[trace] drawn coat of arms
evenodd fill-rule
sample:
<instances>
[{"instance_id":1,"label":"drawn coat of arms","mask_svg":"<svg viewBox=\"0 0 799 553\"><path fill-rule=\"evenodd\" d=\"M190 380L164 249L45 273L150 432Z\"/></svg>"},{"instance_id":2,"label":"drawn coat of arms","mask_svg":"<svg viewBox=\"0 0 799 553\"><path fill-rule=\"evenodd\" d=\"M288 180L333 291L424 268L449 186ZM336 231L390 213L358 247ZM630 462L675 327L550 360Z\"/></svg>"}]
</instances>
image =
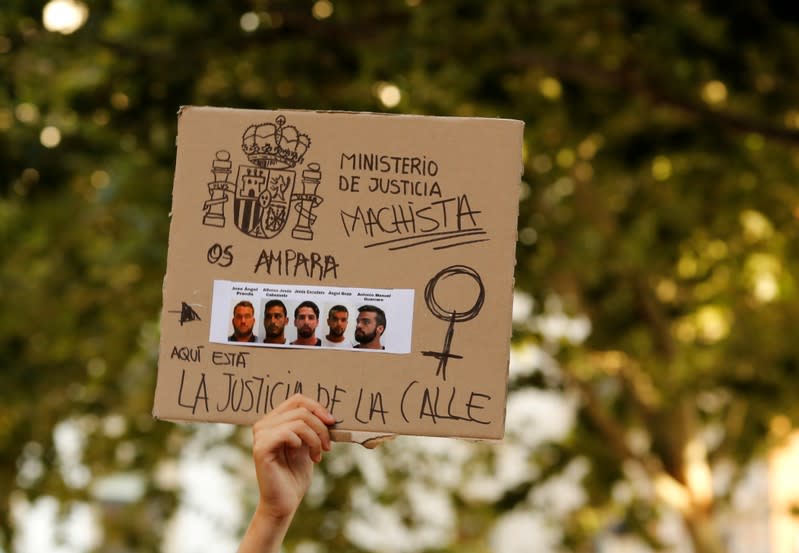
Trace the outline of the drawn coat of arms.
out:
<instances>
[{"instance_id":1,"label":"drawn coat of arms","mask_svg":"<svg viewBox=\"0 0 799 553\"><path fill-rule=\"evenodd\" d=\"M233 195L233 219L237 228L249 236L262 239L273 238L283 231L292 212L292 206L298 214L298 220L292 232L294 238L308 240L312 238L311 227L316 218L311 211L323 201L316 193L321 177L318 163L310 163L302 173L300 192L295 191L297 176L295 168L302 163L311 142L308 136L299 132L294 126L285 126L286 118L280 114L274 122L250 125L243 134L241 147L251 165L239 165L234 184L226 180L232 169L227 151L219 151L213 165L214 182L209 183L209 199L204 206L204 224L212 226L224 226L224 205L228 200L227 194Z\"/></svg>"}]
</instances>

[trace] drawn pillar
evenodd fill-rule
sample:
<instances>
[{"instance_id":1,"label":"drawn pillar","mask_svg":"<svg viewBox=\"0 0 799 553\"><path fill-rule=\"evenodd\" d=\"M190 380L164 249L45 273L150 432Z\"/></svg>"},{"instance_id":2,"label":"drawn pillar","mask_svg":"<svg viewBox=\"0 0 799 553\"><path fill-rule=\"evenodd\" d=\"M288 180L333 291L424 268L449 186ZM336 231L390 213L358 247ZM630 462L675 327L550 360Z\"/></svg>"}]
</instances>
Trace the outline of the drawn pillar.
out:
<instances>
[{"instance_id":1,"label":"drawn pillar","mask_svg":"<svg viewBox=\"0 0 799 553\"><path fill-rule=\"evenodd\" d=\"M208 184L209 194L210 198L206 200L203 206L205 213L203 220L203 224L209 226L224 227L226 222L225 218L224 205L228 200L226 194L232 185L228 181L228 177L232 170L232 164L230 160L230 153L224 150L216 152L216 157L212 164L212 173L214 176L214 180Z\"/></svg>"},{"instance_id":2,"label":"drawn pillar","mask_svg":"<svg viewBox=\"0 0 799 553\"><path fill-rule=\"evenodd\" d=\"M322 203L322 198L317 195L317 190L321 180L320 164L314 162L309 164L302 174L302 192L294 196L298 203L294 205L299 214L299 218L295 226L292 230L292 237L296 239L307 240L313 240L313 232L311 228L317 218L312 212L313 209Z\"/></svg>"}]
</instances>

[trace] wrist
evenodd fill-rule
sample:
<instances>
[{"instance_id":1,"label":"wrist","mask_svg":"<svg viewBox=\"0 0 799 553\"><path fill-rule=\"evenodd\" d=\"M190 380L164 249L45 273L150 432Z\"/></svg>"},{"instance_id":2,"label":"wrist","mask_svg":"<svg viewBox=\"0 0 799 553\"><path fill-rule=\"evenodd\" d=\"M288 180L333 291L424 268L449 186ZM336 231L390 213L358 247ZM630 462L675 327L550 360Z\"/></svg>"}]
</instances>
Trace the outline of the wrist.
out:
<instances>
[{"instance_id":1,"label":"wrist","mask_svg":"<svg viewBox=\"0 0 799 553\"><path fill-rule=\"evenodd\" d=\"M266 504L259 502L243 540L239 553L278 553L296 510L286 513L276 512Z\"/></svg>"},{"instance_id":2,"label":"wrist","mask_svg":"<svg viewBox=\"0 0 799 553\"><path fill-rule=\"evenodd\" d=\"M288 526L293 518L298 508L289 509L281 508L276 508L273 504L260 500L255 510L254 517L264 522L276 527Z\"/></svg>"}]
</instances>

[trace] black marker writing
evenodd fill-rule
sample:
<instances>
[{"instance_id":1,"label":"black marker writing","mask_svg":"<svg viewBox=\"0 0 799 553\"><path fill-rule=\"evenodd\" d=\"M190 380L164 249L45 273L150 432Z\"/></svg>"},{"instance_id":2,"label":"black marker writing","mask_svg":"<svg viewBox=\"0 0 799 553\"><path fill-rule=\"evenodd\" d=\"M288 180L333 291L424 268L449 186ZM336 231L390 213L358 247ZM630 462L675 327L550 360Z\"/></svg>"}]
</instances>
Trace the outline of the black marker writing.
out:
<instances>
[{"instance_id":1,"label":"black marker writing","mask_svg":"<svg viewBox=\"0 0 799 553\"><path fill-rule=\"evenodd\" d=\"M411 196L435 196L440 198L442 194L438 182L434 181L432 183L427 181L401 179L378 177L370 177L368 192L379 192L385 194Z\"/></svg>"},{"instance_id":2,"label":"black marker writing","mask_svg":"<svg viewBox=\"0 0 799 553\"><path fill-rule=\"evenodd\" d=\"M229 409L235 412L241 411L248 412L260 405L264 382L264 378L258 377L246 378L238 377L233 373L224 372L224 375L228 377L228 388L226 396L226 403L223 407L217 406L217 411L221 412Z\"/></svg>"},{"instance_id":3,"label":"black marker writing","mask_svg":"<svg viewBox=\"0 0 799 553\"><path fill-rule=\"evenodd\" d=\"M341 153L339 169L354 171L367 171L405 175L436 176L439 171L438 163L434 160L423 157L400 156L372 153Z\"/></svg>"},{"instance_id":4,"label":"black marker writing","mask_svg":"<svg viewBox=\"0 0 799 553\"><path fill-rule=\"evenodd\" d=\"M462 195L424 203L415 203L411 201L379 207L366 207L356 206L354 210L340 210L340 217L347 238L361 236L366 239L378 238L376 242L368 243L366 247L388 244L395 240L403 240L404 244L389 249L399 249L421 245L433 241L440 241L475 233L485 234L478 221L481 211L473 209L469 202L468 195ZM435 236L435 240L431 240L430 236Z\"/></svg>"},{"instance_id":5,"label":"black marker writing","mask_svg":"<svg viewBox=\"0 0 799 553\"><path fill-rule=\"evenodd\" d=\"M185 408L190 408L193 416L195 413L198 405L201 401L206 413L209 411L208 402L208 393L205 380L205 373L201 371L199 382L194 393L189 392L188 397L191 402L184 402L184 392L183 394L186 371L185 369L181 371L180 384L178 394L178 405Z\"/></svg>"},{"instance_id":6,"label":"black marker writing","mask_svg":"<svg viewBox=\"0 0 799 553\"><path fill-rule=\"evenodd\" d=\"M449 323L445 336L443 348L441 352L429 351L420 352L425 356L430 356L439 360L436 373L446 382L446 368L450 358L460 359L462 356L451 353L451 346L454 333L454 324L467 321L476 317L482 308L485 298L485 289L479 274L470 267L462 265L454 265L439 271L428 283L425 288L424 296L427 307L435 317ZM444 309L438 302L435 294L436 288L442 280L459 276L467 276L474 280L479 289L474 304L470 309L460 312L454 309Z\"/></svg>"},{"instance_id":7,"label":"black marker writing","mask_svg":"<svg viewBox=\"0 0 799 553\"><path fill-rule=\"evenodd\" d=\"M317 383L317 401L333 415L336 404L342 402L338 395L346 395L346 390L336 385L334 386L332 394L328 389ZM340 424L343 420L339 420L335 421Z\"/></svg>"},{"instance_id":8,"label":"black marker writing","mask_svg":"<svg viewBox=\"0 0 799 553\"><path fill-rule=\"evenodd\" d=\"M443 390L438 385L431 388L421 386L419 382L414 379L404 390L401 401L401 415L406 422L410 422L408 416L409 408L418 407L418 420L428 419L435 424L441 420L450 420L472 422L483 425L489 425L491 421L478 418L479 412L486 407L481 401L491 400L490 395L474 391L470 392L467 399L453 386Z\"/></svg>"},{"instance_id":9,"label":"black marker writing","mask_svg":"<svg viewBox=\"0 0 799 553\"><path fill-rule=\"evenodd\" d=\"M238 368L246 368L247 364L247 357L251 352L233 352L213 351L211 359L213 364L219 366L230 366Z\"/></svg>"},{"instance_id":10,"label":"black marker writing","mask_svg":"<svg viewBox=\"0 0 799 553\"><path fill-rule=\"evenodd\" d=\"M207 261L211 264L216 264L222 267L229 267L233 262L232 245L228 245L224 247L217 243L216 243L211 246L207 252Z\"/></svg>"},{"instance_id":11,"label":"black marker writing","mask_svg":"<svg viewBox=\"0 0 799 553\"><path fill-rule=\"evenodd\" d=\"M318 280L337 279L337 270L339 266L334 256L328 254L324 255L314 252L308 254L291 249L276 250L262 250L254 268L254 273L261 271L271 275L288 276L295 277L299 276Z\"/></svg>"},{"instance_id":12,"label":"black marker writing","mask_svg":"<svg viewBox=\"0 0 799 553\"><path fill-rule=\"evenodd\" d=\"M364 406L364 411L367 411L366 419L362 419L359 415L362 415L361 410L361 405L364 392L363 388L360 388L355 411L355 419L362 424L367 424L372 421L376 414L379 414L384 425L386 422L385 416L388 412L384 409L381 392L371 392L368 411Z\"/></svg>"},{"instance_id":13,"label":"black marker writing","mask_svg":"<svg viewBox=\"0 0 799 553\"><path fill-rule=\"evenodd\" d=\"M180 361L197 363L201 363L201 352L204 346L201 345L192 347L180 346L174 346L170 355L170 359L177 359Z\"/></svg>"},{"instance_id":14,"label":"black marker writing","mask_svg":"<svg viewBox=\"0 0 799 553\"><path fill-rule=\"evenodd\" d=\"M201 320L199 316L193 309L190 305L185 302L180 302L182 303L181 310L170 310L169 313L180 313L180 325L182 326L184 322L189 322L197 320Z\"/></svg>"},{"instance_id":15,"label":"black marker writing","mask_svg":"<svg viewBox=\"0 0 799 553\"><path fill-rule=\"evenodd\" d=\"M310 398L315 388L316 400L337 418L336 424L346 423L346 419L361 425L391 424L392 405L397 406L393 399L384 397L385 391L371 391L365 388L359 388L354 404L347 405L353 418L341 416L341 407L345 402L348 391L338 385L329 386L318 383L311 384L291 379L271 381L268 373L258 376L244 376L232 371L223 372L215 377L224 380L209 382L206 372L182 369L177 396L177 404L193 414L207 415L213 408L216 412L266 414L296 393L302 394L307 387ZM489 394L471 390L464 391L454 386L432 386L413 380L405 386L398 405L401 417L405 423L412 424L417 420L438 424L445 421L484 425L492 424L485 412L492 398Z\"/></svg>"}]
</instances>

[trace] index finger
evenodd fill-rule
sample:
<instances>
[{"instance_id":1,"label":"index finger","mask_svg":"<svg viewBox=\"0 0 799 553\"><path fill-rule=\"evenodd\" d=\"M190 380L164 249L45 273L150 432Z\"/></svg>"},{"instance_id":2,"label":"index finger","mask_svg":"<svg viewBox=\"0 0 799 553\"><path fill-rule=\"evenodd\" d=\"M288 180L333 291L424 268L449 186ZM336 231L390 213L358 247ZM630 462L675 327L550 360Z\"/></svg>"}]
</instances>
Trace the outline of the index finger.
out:
<instances>
[{"instance_id":1,"label":"index finger","mask_svg":"<svg viewBox=\"0 0 799 553\"><path fill-rule=\"evenodd\" d=\"M312 413L329 426L335 424L335 419L329 411L316 401L299 393L290 397L273 410L280 413L298 408L304 408Z\"/></svg>"}]
</instances>

